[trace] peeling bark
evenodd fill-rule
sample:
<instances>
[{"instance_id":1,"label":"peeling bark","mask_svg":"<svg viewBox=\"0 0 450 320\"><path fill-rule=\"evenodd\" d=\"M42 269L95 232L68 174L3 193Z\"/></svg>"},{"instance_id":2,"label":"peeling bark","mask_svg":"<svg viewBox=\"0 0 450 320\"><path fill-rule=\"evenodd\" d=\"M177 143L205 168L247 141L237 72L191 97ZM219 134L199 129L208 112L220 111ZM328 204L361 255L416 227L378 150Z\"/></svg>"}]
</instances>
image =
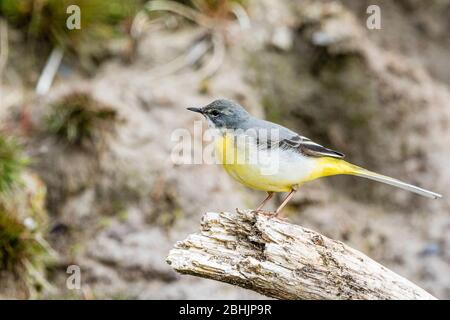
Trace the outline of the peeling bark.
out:
<instances>
[{"instance_id":1,"label":"peeling bark","mask_svg":"<svg viewBox=\"0 0 450 320\"><path fill-rule=\"evenodd\" d=\"M249 211L236 212L238 213L223 213L208 212L202 218L200 233L191 234L184 240L176 244L167 257L167 262L178 272L216 280L246 288L277 299L437 299L411 282L388 269L358 251L351 248L341 242L330 239L314 231L273 218Z\"/></svg>"}]
</instances>

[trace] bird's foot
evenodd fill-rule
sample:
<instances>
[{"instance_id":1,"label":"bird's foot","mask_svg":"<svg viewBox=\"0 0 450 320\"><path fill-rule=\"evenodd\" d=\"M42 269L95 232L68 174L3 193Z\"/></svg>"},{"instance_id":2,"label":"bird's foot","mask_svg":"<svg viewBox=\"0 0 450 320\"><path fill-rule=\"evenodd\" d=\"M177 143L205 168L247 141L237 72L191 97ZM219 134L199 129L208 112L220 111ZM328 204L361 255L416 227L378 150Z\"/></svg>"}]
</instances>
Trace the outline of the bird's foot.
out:
<instances>
[{"instance_id":1,"label":"bird's foot","mask_svg":"<svg viewBox=\"0 0 450 320\"><path fill-rule=\"evenodd\" d=\"M275 218L279 220L285 221L289 221L289 219L281 214L280 212L272 211L263 210L259 209L261 210L253 210L255 213L264 215L272 219L273 218Z\"/></svg>"},{"instance_id":2,"label":"bird's foot","mask_svg":"<svg viewBox=\"0 0 450 320\"><path fill-rule=\"evenodd\" d=\"M274 211L269 211L260 209L256 209L252 211L258 214L260 214L270 217L274 217L278 214Z\"/></svg>"}]
</instances>

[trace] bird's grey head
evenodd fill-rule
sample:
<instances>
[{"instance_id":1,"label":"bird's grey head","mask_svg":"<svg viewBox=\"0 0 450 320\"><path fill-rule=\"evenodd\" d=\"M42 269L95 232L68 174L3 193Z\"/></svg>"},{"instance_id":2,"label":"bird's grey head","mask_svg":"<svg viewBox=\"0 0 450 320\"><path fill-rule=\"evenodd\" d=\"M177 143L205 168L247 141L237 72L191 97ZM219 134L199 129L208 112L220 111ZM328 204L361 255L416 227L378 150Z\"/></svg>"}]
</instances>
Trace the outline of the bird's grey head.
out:
<instances>
[{"instance_id":1,"label":"bird's grey head","mask_svg":"<svg viewBox=\"0 0 450 320\"><path fill-rule=\"evenodd\" d=\"M229 100L224 99L220 99L214 101L202 108L188 108L188 110L200 113L205 116L208 120L215 128L222 129L237 129L241 128L241 124L245 121L251 117L246 110L237 103Z\"/></svg>"}]
</instances>

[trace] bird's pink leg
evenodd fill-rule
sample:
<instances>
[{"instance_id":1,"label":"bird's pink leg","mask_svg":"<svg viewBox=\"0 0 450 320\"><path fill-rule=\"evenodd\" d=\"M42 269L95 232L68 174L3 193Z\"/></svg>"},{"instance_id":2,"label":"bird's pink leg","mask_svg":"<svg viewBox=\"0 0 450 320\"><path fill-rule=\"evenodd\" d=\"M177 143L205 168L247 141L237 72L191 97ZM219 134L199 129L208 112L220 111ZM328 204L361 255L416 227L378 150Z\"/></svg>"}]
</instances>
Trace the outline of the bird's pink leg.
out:
<instances>
[{"instance_id":1,"label":"bird's pink leg","mask_svg":"<svg viewBox=\"0 0 450 320\"><path fill-rule=\"evenodd\" d=\"M286 197L279 207L277 209L275 212L275 217L278 217L282 210L284 208L294 195L297 190L297 188L293 188L290 192Z\"/></svg>"},{"instance_id":2,"label":"bird's pink leg","mask_svg":"<svg viewBox=\"0 0 450 320\"><path fill-rule=\"evenodd\" d=\"M274 193L272 192L267 192L268 194L267 196L262 202L255 210L256 211L261 211L262 209L269 200L273 197Z\"/></svg>"}]
</instances>

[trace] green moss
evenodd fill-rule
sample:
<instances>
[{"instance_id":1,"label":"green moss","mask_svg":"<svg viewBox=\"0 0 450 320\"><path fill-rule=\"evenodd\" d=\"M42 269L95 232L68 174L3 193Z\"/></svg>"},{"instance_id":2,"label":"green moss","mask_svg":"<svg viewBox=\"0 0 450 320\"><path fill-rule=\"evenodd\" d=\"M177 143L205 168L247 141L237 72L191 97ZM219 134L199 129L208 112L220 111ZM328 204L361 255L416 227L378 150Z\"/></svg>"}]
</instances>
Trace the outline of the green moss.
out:
<instances>
[{"instance_id":1,"label":"green moss","mask_svg":"<svg viewBox=\"0 0 450 320\"><path fill-rule=\"evenodd\" d=\"M30 85L34 85L50 54L55 47L61 47L64 52L64 62L72 68L92 76L99 65L108 58L118 56L125 61L130 59L134 49L133 42L129 32L133 17L144 4L144 0L4 0L0 0L0 18L5 19L10 27L17 36L10 38L10 53L9 65L20 73ZM80 8L81 16L80 23L81 29L67 29L67 19L72 15L66 12L68 6L76 5Z\"/></svg>"},{"instance_id":2,"label":"green moss","mask_svg":"<svg viewBox=\"0 0 450 320\"><path fill-rule=\"evenodd\" d=\"M19 271L27 267L28 263L34 266L40 264L42 258L46 253L45 249L36 239L32 230L30 230L20 221L15 217L13 212L11 212L0 203L0 270L13 271Z\"/></svg>"},{"instance_id":3,"label":"green moss","mask_svg":"<svg viewBox=\"0 0 450 320\"><path fill-rule=\"evenodd\" d=\"M32 297L49 286L44 277L45 271L45 266L54 259L52 251L47 243L43 238L47 224L47 216L45 208L45 200L46 190L44 184L35 176L25 171L17 175L21 182L0 198L0 275L7 278L13 277L16 289L26 297Z\"/></svg>"},{"instance_id":4,"label":"green moss","mask_svg":"<svg viewBox=\"0 0 450 320\"><path fill-rule=\"evenodd\" d=\"M0 196L5 196L5 194L10 193L14 187L20 183L20 177L23 170L27 163L26 158L22 154L22 150L20 146L14 139L6 137L0 134Z\"/></svg>"},{"instance_id":5,"label":"green moss","mask_svg":"<svg viewBox=\"0 0 450 320\"><path fill-rule=\"evenodd\" d=\"M91 40L98 38L105 39L104 36L110 36L120 31L119 24L129 17L133 15L139 7L141 1L135 0L129 0L125 1L117 0L110 0L106 1L100 0L2 0L0 3L0 15L5 17L11 25L23 31L29 40L34 40L55 45L72 48L76 51L77 47L81 42ZM81 14L81 29L77 29L71 30L66 27L66 22L69 15L66 11L70 5L76 5L80 8Z\"/></svg>"},{"instance_id":6,"label":"green moss","mask_svg":"<svg viewBox=\"0 0 450 320\"><path fill-rule=\"evenodd\" d=\"M59 101L51 105L51 110L47 118L46 125L48 131L56 136L62 141L70 145L75 145L80 146L95 143L98 138L102 136L102 132L110 128L116 119L116 111L109 107L100 104L87 94L81 93L74 93L65 97Z\"/></svg>"}]
</instances>

